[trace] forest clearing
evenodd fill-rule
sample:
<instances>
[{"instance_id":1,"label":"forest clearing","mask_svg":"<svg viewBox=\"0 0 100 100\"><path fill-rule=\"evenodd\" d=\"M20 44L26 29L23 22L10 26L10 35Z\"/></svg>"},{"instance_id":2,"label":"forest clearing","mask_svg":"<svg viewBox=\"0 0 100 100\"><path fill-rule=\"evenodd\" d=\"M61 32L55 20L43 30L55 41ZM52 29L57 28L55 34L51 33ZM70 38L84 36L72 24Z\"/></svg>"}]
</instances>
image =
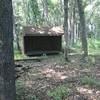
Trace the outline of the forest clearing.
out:
<instances>
[{"instance_id":1,"label":"forest clearing","mask_svg":"<svg viewBox=\"0 0 100 100\"><path fill-rule=\"evenodd\" d=\"M100 100L100 0L0 0L0 100Z\"/></svg>"},{"instance_id":2,"label":"forest clearing","mask_svg":"<svg viewBox=\"0 0 100 100\"><path fill-rule=\"evenodd\" d=\"M17 89L17 100L99 100L100 98L100 56L90 56L90 60L88 64L81 63L80 59L81 57L82 56L77 54L75 55L71 55L70 58L71 62L65 62L63 58L62 54L58 55L56 55L43 57L39 57L39 58L34 60L34 59L30 61L16 61L17 69L16 67L17 73L16 87Z\"/></svg>"}]
</instances>

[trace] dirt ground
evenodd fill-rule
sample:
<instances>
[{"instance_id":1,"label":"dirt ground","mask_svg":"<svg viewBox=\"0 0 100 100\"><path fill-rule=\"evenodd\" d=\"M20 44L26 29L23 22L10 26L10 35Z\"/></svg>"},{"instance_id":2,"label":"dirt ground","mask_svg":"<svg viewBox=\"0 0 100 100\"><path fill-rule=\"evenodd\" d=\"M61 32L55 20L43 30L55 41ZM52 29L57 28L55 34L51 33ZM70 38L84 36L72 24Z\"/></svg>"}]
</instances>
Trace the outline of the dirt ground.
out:
<instances>
[{"instance_id":1,"label":"dirt ground","mask_svg":"<svg viewBox=\"0 0 100 100\"><path fill-rule=\"evenodd\" d=\"M18 95L17 100L55 100L54 98L50 97L47 95L48 91L53 90L59 86L66 84L68 84L69 90L69 91L68 95L61 99L64 100L100 100L100 89L94 86L84 85L80 83L80 78L86 76L88 76L95 77L98 82L100 82L100 56L90 56L89 59L89 63L82 63L80 59L81 59L81 55L70 55L70 62L66 62L63 57L61 53L60 55L46 56L43 57L36 60L36 58L34 61L34 59L26 61L16 61L16 73L17 71L16 78L16 85L17 97Z\"/></svg>"}]
</instances>

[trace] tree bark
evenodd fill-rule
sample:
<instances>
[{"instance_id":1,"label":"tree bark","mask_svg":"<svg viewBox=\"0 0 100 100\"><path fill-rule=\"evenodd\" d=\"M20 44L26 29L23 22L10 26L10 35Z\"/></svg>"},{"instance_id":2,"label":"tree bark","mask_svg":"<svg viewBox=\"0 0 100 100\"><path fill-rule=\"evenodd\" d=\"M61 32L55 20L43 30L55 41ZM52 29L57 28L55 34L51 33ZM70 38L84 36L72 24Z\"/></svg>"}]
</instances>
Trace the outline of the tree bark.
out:
<instances>
[{"instance_id":1,"label":"tree bark","mask_svg":"<svg viewBox=\"0 0 100 100\"><path fill-rule=\"evenodd\" d=\"M85 19L84 8L82 4L82 0L77 0L78 8L80 18L81 32L82 46L83 60L86 61L88 54L87 40L86 31L86 26Z\"/></svg>"},{"instance_id":2,"label":"tree bark","mask_svg":"<svg viewBox=\"0 0 100 100\"><path fill-rule=\"evenodd\" d=\"M15 72L14 63L13 48L13 16L12 1L10 0L0 0L0 100L15 100Z\"/></svg>"},{"instance_id":3,"label":"tree bark","mask_svg":"<svg viewBox=\"0 0 100 100\"><path fill-rule=\"evenodd\" d=\"M69 45L68 40L68 0L64 0L64 34L65 42L64 55L65 60L69 61L68 60L68 48L69 50L68 46L69 48L68 43Z\"/></svg>"}]
</instances>

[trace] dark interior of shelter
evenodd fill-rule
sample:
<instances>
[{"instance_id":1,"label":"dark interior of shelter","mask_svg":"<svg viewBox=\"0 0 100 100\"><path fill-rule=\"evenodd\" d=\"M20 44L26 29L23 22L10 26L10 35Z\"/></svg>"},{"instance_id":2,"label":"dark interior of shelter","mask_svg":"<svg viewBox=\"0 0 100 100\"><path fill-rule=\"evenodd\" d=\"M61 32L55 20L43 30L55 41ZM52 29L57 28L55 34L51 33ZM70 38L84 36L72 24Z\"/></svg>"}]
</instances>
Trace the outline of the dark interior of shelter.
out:
<instances>
[{"instance_id":1,"label":"dark interior of shelter","mask_svg":"<svg viewBox=\"0 0 100 100\"><path fill-rule=\"evenodd\" d=\"M56 54L60 52L61 50L61 36L24 36L24 53L29 56L41 55L46 54Z\"/></svg>"}]
</instances>

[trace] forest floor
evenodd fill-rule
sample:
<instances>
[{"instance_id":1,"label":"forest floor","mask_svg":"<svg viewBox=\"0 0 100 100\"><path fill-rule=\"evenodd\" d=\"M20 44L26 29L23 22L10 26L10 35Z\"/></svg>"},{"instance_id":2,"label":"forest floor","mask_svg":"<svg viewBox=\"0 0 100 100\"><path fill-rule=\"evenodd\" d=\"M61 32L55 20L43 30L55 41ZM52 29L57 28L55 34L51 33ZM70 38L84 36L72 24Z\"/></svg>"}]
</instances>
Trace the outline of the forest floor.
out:
<instances>
[{"instance_id":1,"label":"forest floor","mask_svg":"<svg viewBox=\"0 0 100 100\"><path fill-rule=\"evenodd\" d=\"M17 100L100 100L100 55L90 56L89 57L89 62L87 63L82 63L81 59L80 61L81 55L75 54L77 55L70 55L70 62L66 62L63 57L62 54L58 54L60 55L46 56L42 57L42 59L33 60L23 61L16 61L16 70L17 74L16 85L17 96Z\"/></svg>"}]
</instances>

